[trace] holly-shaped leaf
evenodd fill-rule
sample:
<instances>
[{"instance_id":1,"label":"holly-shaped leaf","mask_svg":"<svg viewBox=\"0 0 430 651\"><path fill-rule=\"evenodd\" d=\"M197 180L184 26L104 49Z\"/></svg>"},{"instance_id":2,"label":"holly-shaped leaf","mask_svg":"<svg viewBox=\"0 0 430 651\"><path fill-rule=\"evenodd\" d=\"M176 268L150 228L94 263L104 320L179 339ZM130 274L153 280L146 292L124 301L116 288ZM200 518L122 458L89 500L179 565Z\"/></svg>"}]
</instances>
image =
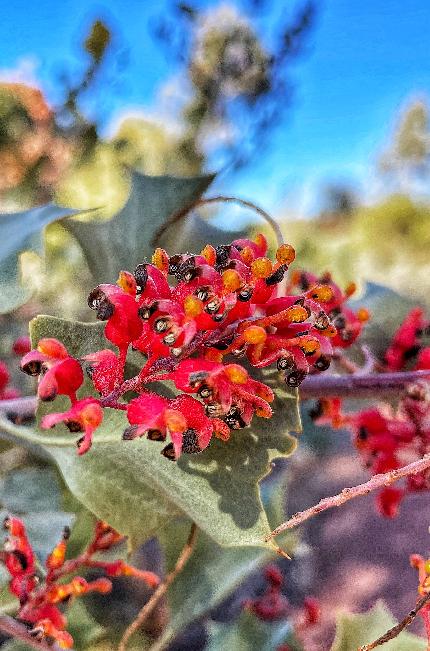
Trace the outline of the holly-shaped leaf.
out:
<instances>
[{"instance_id":1,"label":"holly-shaped leaf","mask_svg":"<svg viewBox=\"0 0 430 651\"><path fill-rule=\"evenodd\" d=\"M191 249L198 252L207 242L218 243L237 237L239 233L227 233L211 226L196 216L189 216L165 228L173 219L189 212L212 182L214 175L209 175L186 178L179 178L168 176L147 176L133 171L129 198L117 214L107 220L82 221L74 219L67 220L64 225L78 241L82 248L96 282L113 282L121 269L132 270L146 257L150 259L155 246L163 246L171 254L183 250Z\"/></svg>"},{"instance_id":2,"label":"holly-shaped leaf","mask_svg":"<svg viewBox=\"0 0 430 651\"><path fill-rule=\"evenodd\" d=\"M176 636L186 629L189 624L206 616L225 599L251 574L258 571L265 564L273 559L274 553L270 548L250 547L239 549L222 547L199 530L194 551L185 567L172 584L168 592L168 599L171 615L168 624L157 642L160 648L166 648ZM262 493L264 507L268 516L270 527L274 527L285 519L285 502L286 498L285 473L281 472L273 479L269 478L263 482ZM169 572L173 568L189 534L191 524L189 520L183 518L162 529L158 536L164 551ZM282 548L289 553L293 553L296 542L294 534L289 533L282 540Z\"/></svg>"},{"instance_id":3,"label":"holly-shaped leaf","mask_svg":"<svg viewBox=\"0 0 430 651\"><path fill-rule=\"evenodd\" d=\"M52 204L48 204L25 211L0 214L0 313L6 313L25 303L30 297L32 293L32 288L22 286L21 280L20 255L24 252L30 250L42 256L44 252L43 239L43 229L49 224L57 220L73 214L78 211Z\"/></svg>"},{"instance_id":4,"label":"holly-shaped leaf","mask_svg":"<svg viewBox=\"0 0 430 651\"><path fill-rule=\"evenodd\" d=\"M231 649L237 651L272 651L280 645L288 640L291 635L291 625L285 620L278 622L264 622L260 620L254 615L248 612L243 612L237 621L227 624L211 624L209 631L209 641L206 647L207 651L223 651L226 649Z\"/></svg>"},{"instance_id":5,"label":"holly-shaped leaf","mask_svg":"<svg viewBox=\"0 0 430 651\"><path fill-rule=\"evenodd\" d=\"M382 601L378 601L373 608L366 613L362 614L351 614L345 613L339 616L337 621L336 636L331 651L357 651L361 646L372 642L382 635L388 630L396 624L396 623L390 612ZM424 651L428 648L425 640L415 635L406 632L402 632L394 639L384 644L381 648L385 651Z\"/></svg>"}]
</instances>

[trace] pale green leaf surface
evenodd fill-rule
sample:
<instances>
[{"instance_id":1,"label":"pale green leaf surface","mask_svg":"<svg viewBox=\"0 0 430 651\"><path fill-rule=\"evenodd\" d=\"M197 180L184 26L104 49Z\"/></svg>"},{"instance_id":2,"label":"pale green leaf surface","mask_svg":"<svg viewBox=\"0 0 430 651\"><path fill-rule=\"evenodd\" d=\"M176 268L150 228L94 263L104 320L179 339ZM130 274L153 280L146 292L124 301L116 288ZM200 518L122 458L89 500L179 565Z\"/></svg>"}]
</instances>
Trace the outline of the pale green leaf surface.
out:
<instances>
[{"instance_id":1,"label":"pale green leaf surface","mask_svg":"<svg viewBox=\"0 0 430 651\"><path fill-rule=\"evenodd\" d=\"M31 250L41 255L43 254L43 230L45 226L52 222L70 215L77 211L52 204L47 204L26 211L0 214L0 313L6 313L25 303L30 298L32 291L31 287L22 287L19 258L22 252Z\"/></svg>"},{"instance_id":2,"label":"pale green leaf surface","mask_svg":"<svg viewBox=\"0 0 430 651\"><path fill-rule=\"evenodd\" d=\"M169 589L168 597L171 614L169 623L158 642L160 648L168 643L192 622L205 616L234 591L245 578L273 559L275 553L272 549L257 547L249 547L245 549L226 548L218 545L199 530L196 546L188 563ZM264 508L269 517L269 526L274 527L285 518L285 475L280 473L275 479L264 482L263 499ZM190 520L175 521L160 532L159 538L164 550L169 571L172 569L186 541L191 525ZM294 548L294 537L290 534L288 538L284 537L282 541L283 549L291 553ZM275 516L273 521L270 516Z\"/></svg>"},{"instance_id":3,"label":"pale green leaf surface","mask_svg":"<svg viewBox=\"0 0 430 651\"><path fill-rule=\"evenodd\" d=\"M260 620L251 613L247 612L243 612L237 621L229 624L211 624L209 631L209 641L206 651L224 651L228 649L234 651L273 651L282 643L285 642L291 633L291 627L289 623L284 620L280 622L264 622Z\"/></svg>"},{"instance_id":4,"label":"pale green leaf surface","mask_svg":"<svg viewBox=\"0 0 430 651\"><path fill-rule=\"evenodd\" d=\"M373 642L375 640L396 624L394 619L383 602L379 600L373 608L366 613L362 614L353 614L345 613L340 615L337 620L336 636L331 651L357 651L360 646ZM399 636L381 646L381 651L424 651L428 648L425 640L417 636L403 631Z\"/></svg>"}]
</instances>

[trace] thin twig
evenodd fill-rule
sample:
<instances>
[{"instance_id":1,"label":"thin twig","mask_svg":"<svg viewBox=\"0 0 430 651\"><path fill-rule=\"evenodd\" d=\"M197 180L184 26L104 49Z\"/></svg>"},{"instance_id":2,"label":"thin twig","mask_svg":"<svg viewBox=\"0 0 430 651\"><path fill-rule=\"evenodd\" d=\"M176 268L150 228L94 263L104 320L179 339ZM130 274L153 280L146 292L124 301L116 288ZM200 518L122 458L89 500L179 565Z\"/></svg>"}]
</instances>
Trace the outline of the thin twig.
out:
<instances>
[{"instance_id":1,"label":"thin twig","mask_svg":"<svg viewBox=\"0 0 430 651\"><path fill-rule=\"evenodd\" d=\"M361 398L381 396L401 392L410 384L423 380L430 380L430 369L417 371L388 373L372 373L364 375L334 375L320 374L307 377L301 385L299 390L301 399L319 398L332 396Z\"/></svg>"},{"instance_id":2,"label":"thin twig","mask_svg":"<svg viewBox=\"0 0 430 651\"><path fill-rule=\"evenodd\" d=\"M232 196L224 196L220 195L215 197L203 198L196 202L195 207L203 206L208 204L221 202L224 203L236 203L246 208L248 208L254 211L266 221L272 228L276 238L278 246L280 246L284 243L284 239L280 227L274 218L262 208L253 203L253 202Z\"/></svg>"},{"instance_id":3,"label":"thin twig","mask_svg":"<svg viewBox=\"0 0 430 651\"><path fill-rule=\"evenodd\" d=\"M377 647L395 638L408 626L414 621L420 610L430 602L430 593L420 599L415 606L404 619L381 636L371 643L361 646L357 651L371 651Z\"/></svg>"},{"instance_id":4,"label":"thin twig","mask_svg":"<svg viewBox=\"0 0 430 651\"><path fill-rule=\"evenodd\" d=\"M23 624L20 623L13 618L7 615L2 615L0 618L0 631L5 634L17 639L24 641L28 645L40 651L61 651L59 646L56 644L49 644L46 640L38 641L30 635L28 628Z\"/></svg>"},{"instance_id":5,"label":"thin twig","mask_svg":"<svg viewBox=\"0 0 430 651\"><path fill-rule=\"evenodd\" d=\"M170 572L162 583L158 587L146 604L141 609L137 616L124 632L118 647L118 651L126 651L127 644L130 638L143 624L146 619L152 612L161 599L167 591L170 585L185 566L189 559L194 549L196 541L198 528L195 523L193 523L187 540L176 562L174 569Z\"/></svg>"},{"instance_id":6,"label":"thin twig","mask_svg":"<svg viewBox=\"0 0 430 651\"><path fill-rule=\"evenodd\" d=\"M430 468L430 452L422 458L407 465L401 468L392 470L386 473L374 475L369 481L351 488L345 488L337 495L322 499L319 503L308 509L297 513L284 523L279 526L266 537L267 542L284 531L291 529L302 523L312 517L330 508L340 506L351 499L365 495L373 491L387 486L403 478L422 472Z\"/></svg>"}]
</instances>

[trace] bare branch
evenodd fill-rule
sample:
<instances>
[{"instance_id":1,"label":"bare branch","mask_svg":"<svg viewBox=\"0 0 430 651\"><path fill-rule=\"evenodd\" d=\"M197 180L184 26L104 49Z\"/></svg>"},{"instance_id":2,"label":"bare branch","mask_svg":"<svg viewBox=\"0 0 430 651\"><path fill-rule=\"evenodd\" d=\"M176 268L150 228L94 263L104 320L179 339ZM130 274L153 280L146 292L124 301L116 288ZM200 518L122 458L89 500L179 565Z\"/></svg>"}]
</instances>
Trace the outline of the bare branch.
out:
<instances>
[{"instance_id":1,"label":"bare branch","mask_svg":"<svg viewBox=\"0 0 430 651\"><path fill-rule=\"evenodd\" d=\"M371 651L377 647L395 638L408 626L414 621L420 610L430 602L430 593L420 599L415 606L404 619L381 636L371 643L360 647L359 651Z\"/></svg>"},{"instance_id":2,"label":"bare branch","mask_svg":"<svg viewBox=\"0 0 430 651\"><path fill-rule=\"evenodd\" d=\"M401 468L392 470L386 473L374 475L369 481L351 488L345 488L337 495L322 499L319 503L308 509L297 513L291 517L288 521L279 526L266 537L267 542L284 531L293 528L314 516L330 508L340 506L351 499L365 495L373 491L387 486L401 479L424 471L430 468L430 454L426 454L423 458L413 462Z\"/></svg>"},{"instance_id":3,"label":"bare branch","mask_svg":"<svg viewBox=\"0 0 430 651\"><path fill-rule=\"evenodd\" d=\"M385 373L374 373L363 375L334 375L320 374L307 377L301 385L299 390L301 399L319 398L332 396L358 398L372 397L373 398L401 392L410 384L422 380L430 380L430 370L420 370L407 372Z\"/></svg>"},{"instance_id":4,"label":"bare branch","mask_svg":"<svg viewBox=\"0 0 430 651\"><path fill-rule=\"evenodd\" d=\"M23 641L30 646L41 651L61 651L60 647L56 644L49 644L46 640L38 641L30 635L28 628L23 624L20 623L13 618L7 615L2 615L0 618L0 630L1 632L14 638Z\"/></svg>"},{"instance_id":5,"label":"bare branch","mask_svg":"<svg viewBox=\"0 0 430 651\"><path fill-rule=\"evenodd\" d=\"M163 582L161 583L148 601L142 608L135 619L127 628L118 646L118 651L126 651L127 644L130 638L142 625L148 616L152 613L156 606L167 591L169 586L183 569L188 561L194 549L197 537L197 525L193 523L187 540L178 558L174 568L167 576Z\"/></svg>"}]
</instances>

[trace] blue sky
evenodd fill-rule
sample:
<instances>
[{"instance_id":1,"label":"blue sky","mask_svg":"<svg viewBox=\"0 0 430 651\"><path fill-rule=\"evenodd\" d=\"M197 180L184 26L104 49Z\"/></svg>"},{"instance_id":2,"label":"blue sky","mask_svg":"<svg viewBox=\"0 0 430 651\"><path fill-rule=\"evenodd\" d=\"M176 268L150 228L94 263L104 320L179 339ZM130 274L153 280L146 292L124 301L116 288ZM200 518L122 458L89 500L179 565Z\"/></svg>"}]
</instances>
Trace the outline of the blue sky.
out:
<instances>
[{"instance_id":1,"label":"blue sky","mask_svg":"<svg viewBox=\"0 0 430 651\"><path fill-rule=\"evenodd\" d=\"M258 201L270 209L282 207L291 214L309 214L317 205L316 198L326 182L339 179L358 185L365 197L371 197L378 187L375 181L374 164L376 156L391 132L396 113L409 97L430 95L430 52L428 32L430 25L430 2L426 0L326 0L321 2L316 24L311 36L307 55L295 63L291 73L296 86L292 108L275 128L270 148L241 174L222 180L223 189ZM124 52L124 64L92 108L107 127L125 108L153 107L161 87L177 72L150 36L147 23L168 5L167 0L152 2L145 0L104 0L94 3L88 0L40 0L34 3L23 0L1 1L3 18L0 24L1 61L0 75L34 61L36 76L53 102L56 98L57 78L62 69L78 70L80 64L78 42L93 18L101 15L114 25L118 47ZM274 14L292 10L300 1L272 0ZM206 1L196 4L210 6L218 3Z\"/></svg>"}]
</instances>

